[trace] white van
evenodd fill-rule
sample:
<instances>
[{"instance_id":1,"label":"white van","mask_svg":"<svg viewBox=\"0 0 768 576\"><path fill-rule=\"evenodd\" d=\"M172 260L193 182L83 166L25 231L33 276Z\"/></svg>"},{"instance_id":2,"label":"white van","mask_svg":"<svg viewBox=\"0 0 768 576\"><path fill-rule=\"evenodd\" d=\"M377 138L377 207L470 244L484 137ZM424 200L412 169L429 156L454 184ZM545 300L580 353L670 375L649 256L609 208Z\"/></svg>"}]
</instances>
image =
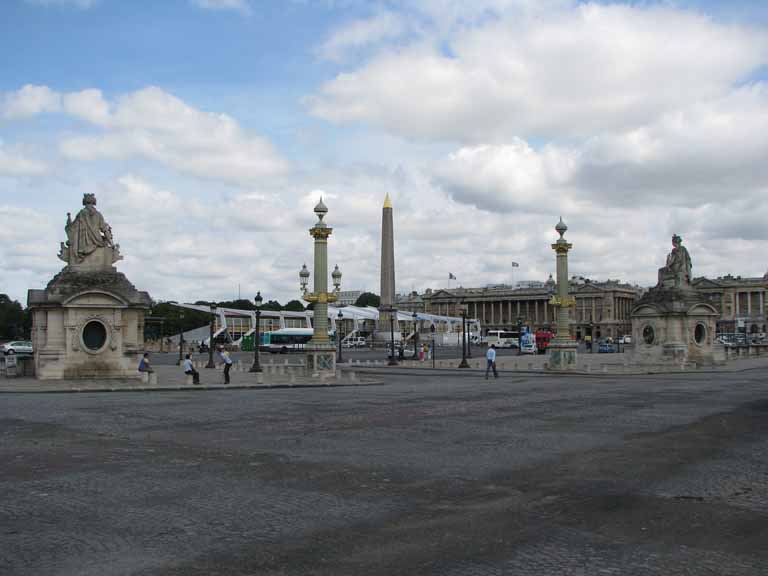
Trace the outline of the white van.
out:
<instances>
[{"instance_id":1,"label":"white van","mask_svg":"<svg viewBox=\"0 0 768 576\"><path fill-rule=\"evenodd\" d=\"M351 348L362 348L367 346L367 341L365 337L360 336L358 337L352 337L342 341L344 347Z\"/></svg>"}]
</instances>

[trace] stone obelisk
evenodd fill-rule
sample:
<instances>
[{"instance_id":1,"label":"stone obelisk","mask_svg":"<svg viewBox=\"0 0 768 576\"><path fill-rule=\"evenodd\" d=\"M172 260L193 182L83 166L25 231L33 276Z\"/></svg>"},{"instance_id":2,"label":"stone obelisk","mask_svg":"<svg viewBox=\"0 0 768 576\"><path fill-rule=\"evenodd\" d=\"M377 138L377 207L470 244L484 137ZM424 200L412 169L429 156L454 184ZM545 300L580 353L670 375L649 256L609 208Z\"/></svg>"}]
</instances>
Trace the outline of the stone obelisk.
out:
<instances>
[{"instance_id":1,"label":"stone obelisk","mask_svg":"<svg viewBox=\"0 0 768 576\"><path fill-rule=\"evenodd\" d=\"M377 329L377 339L390 341L390 319L395 302L395 275L394 252L393 221L393 208L388 192L383 205L382 214L381 248L380 293L379 321ZM394 332L399 335L399 329L395 324Z\"/></svg>"}]
</instances>

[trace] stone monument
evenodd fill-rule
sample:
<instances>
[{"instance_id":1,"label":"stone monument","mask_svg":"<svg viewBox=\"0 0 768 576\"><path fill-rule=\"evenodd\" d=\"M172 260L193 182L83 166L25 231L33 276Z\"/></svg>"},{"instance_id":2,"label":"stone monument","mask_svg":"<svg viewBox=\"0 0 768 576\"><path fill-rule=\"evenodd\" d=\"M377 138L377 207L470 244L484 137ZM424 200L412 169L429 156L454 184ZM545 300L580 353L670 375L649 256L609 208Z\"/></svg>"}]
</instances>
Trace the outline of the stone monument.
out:
<instances>
[{"instance_id":1,"label":"stone monument","mask_svg":"<svg viewBox=\"0 0 768 576\"><path fill-rule=\"evenodd\" d=\"M569 309L575 306L575 299L569 295L568 264L568 252L573 246L564 239L564 235L568 228L561 218L555 228L561 237L551 246L556 253L557 292L550 301L551 305L555 306L557 310L557 332L555 337L548 346L549 370L564 371L575 369L577 364L577 343L571 338Z\"/></svg>"},{"instance_id":2,"label":"stone monument","mask_svg":"<svg viewBox=\"0 0 768 576\"><path fill-rule=\"evenodd\" d=\"M659 269L657 285L646 293L633 308L631 317L634 348L633 359L636 364L670 364L683 366L687 363L708 364L718 363L725 360L723 347L715 342L716 323L719 313L691 284L692 261L689 252L682 244L682 238L675 233L672 237L672 249L666 259L665 266Z\"/></svg>"},{"instance_id":3,"label":"stone monument","mask_svg":"<svg viewBox=\"0 0 768 576\"><path fill-rule=\"evenodd\" d=\"M114 378L139 377L137 370L139 353L143 350L144 317L152 301L146 292L139 292L113 265L121 259L119 245L114 243L112 230L96 207L96 197L92 194L84 194L83 207L73 220L68 212L65 228L67 241L61 243L58 257L67 264L48 284L44 290L34 289L28 291L28 305L32 314L32 336L34 351L35 376L39 379L88 378Z\"/></svg>"},{"instance_id":4,"label":"stone monument","mask_svg":"<svg viewBox=\"0 0 768 576\"><path fill-rule=\"evenodd\" d=\"M395 273L394 250L393 207L388 193L387 192L382 210L381 245L380 294L379 316L374 339L389 343L391 339L399 341L401 337L397 320L391 326L391 318L396 318L395 301Z\"/></svg>"},{"instance_id":5,"label":"stone monument","mask_svg":"<svg viewBox=\"0 0 768 576\"><path fill-rule=\"evenodd\" d=\"M328 267L327 248L328 238L333 230L322 220L328 211L321 198L314 210L318 220L309 231L314 240L314 292L307 292L307 285L310 274L305 264L300 272L300 283L304 300L314 304L313 317L313 336L306 346L306 359L307 375L317 377L335 375L336 363L336 346L329 338L328 303L337 301L342 274L337 265L332 274L335 291L328 293Z\"/></svg>"}]
</instances>

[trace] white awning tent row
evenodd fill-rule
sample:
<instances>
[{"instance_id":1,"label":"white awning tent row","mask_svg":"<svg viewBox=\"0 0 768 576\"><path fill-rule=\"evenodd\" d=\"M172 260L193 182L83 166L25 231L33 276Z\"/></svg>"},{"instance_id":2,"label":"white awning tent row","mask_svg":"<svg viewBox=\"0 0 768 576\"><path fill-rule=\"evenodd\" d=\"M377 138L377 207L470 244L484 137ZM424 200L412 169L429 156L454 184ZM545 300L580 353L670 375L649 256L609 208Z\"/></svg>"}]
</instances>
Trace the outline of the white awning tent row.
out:
<instances>
[{"instance_id":1,"label":"white awning tent row","mask_svg":"<svg viewBox=\"0 0 768 576\"><path fill-rule=\"evenodd\" d=\"M328 306L328 319L335 324L339 319L338 315L341 310L343 322L352 321L352 330L345 330L346 338L362 330L364 321L379 322L379 309L372 307L347 306L341 307ZM453 332L460 331L462 318L417 312L415 318L421 330L429 330L434 324L436 332ZM248 336L255 331L256 311L216 307L217 328L214 334L214 339L224 333L228 334L228 324L227 317L242 317L250 319L250 328L242 337ZM303 320L304 327L312 328L313 311L309 310L302 312L261 310L261 317L278 319L280 329L286 328L285 320L289 318ZM208 305L191 304L170 302L174 307L212 314L212 308ZM397 311L397 322L410 323L414 322L413 312ZM475 319L467 319L468 326L467 330L471 333L479 333L480 329L479 321ZM233 343L238 344L239 340Z\"/></svg>"}]
</instances>

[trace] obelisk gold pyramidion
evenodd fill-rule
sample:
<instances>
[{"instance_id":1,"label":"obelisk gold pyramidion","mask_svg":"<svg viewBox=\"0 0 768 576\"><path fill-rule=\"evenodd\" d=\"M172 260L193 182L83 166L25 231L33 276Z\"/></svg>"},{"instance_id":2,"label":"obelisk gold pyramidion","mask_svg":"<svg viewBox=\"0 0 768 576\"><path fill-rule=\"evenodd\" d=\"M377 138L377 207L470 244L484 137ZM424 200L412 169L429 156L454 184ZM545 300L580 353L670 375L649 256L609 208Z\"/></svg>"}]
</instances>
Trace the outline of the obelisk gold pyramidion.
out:
<instances>
[{"instance_id":1,"label":"obelisk gold pyramidion","mask_svg":"<svg viewBox=\"0 0 768 576\"><path fill-rule=\"evenodd\" d=\"M334 286L334 292L328 292L328 263L327 250L328 238L333 230L322 220L328 211L321 198L313 210L319 219L309 231L314 240L314 292L307 292L307 285L310 274L305 264L300 272L300 283L303 294L303 299L308 302L314 303L313 320L313 336L306 347L308 376L316 376L335 372L336 345L330 340L328 333L329 326L328 319L328 303L337 301L341 279L341 273L336 265L332 275Z\"/></svg>"},{"instance_id":2,"label":"obelisk gold pyramidion","mask_svg":"<svg viewBox=\"0 0 768 576\"><path fill-rule=\"evenodd\" d=\"M395 274L394 251L393 209L389 194L387 192L382 210L381 247L380 294L379 318L376 335L377 339L389 341L395 332L399 337L399 329L395 324L394 331L390 325L390 319L395 312Z\"/></svg>"}]
</instances>

